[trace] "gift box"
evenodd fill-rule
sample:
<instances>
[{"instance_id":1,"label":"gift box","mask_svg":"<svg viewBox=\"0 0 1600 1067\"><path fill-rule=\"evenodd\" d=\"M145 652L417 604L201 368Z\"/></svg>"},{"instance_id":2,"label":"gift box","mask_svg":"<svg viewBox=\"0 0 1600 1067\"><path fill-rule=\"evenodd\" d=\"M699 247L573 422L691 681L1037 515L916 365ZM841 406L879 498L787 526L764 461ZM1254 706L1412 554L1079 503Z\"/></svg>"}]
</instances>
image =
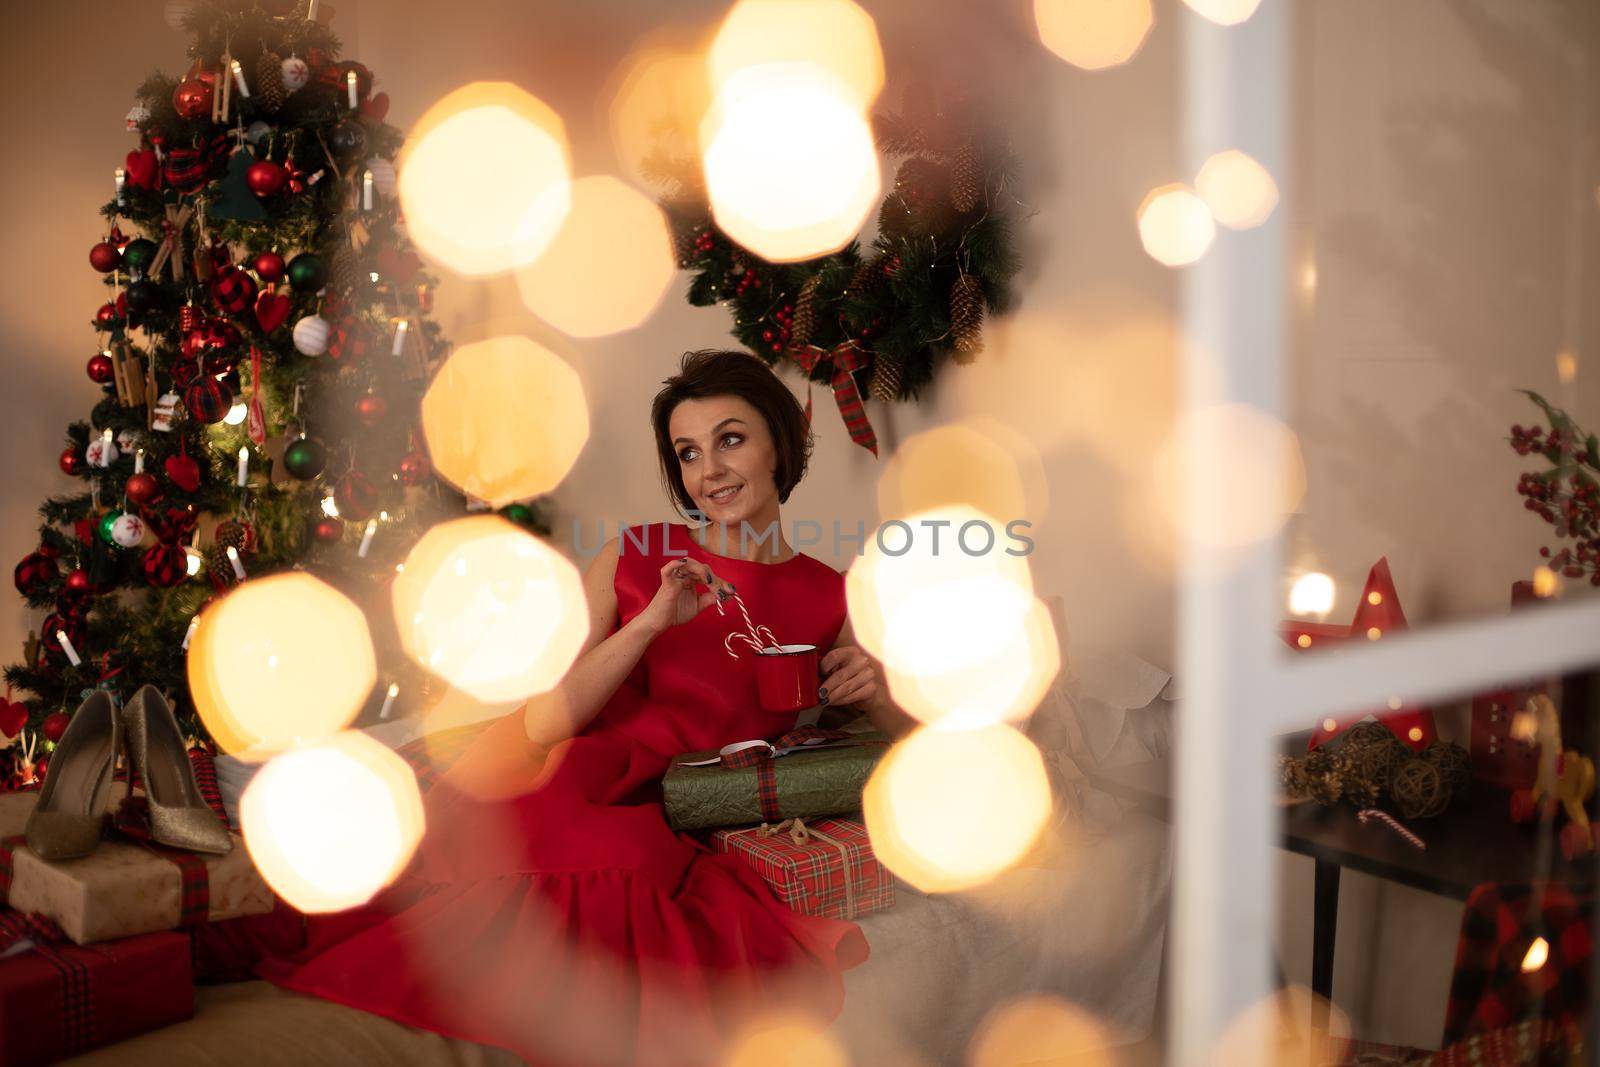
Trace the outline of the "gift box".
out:
<instances>
[{"instance_id":1,"label":"gift box","mask_svg":"<svg viewBox=\"0 0 1600 1067\"><path fill-rule=\"evenodd\" d=\"M189 939L181 933L160 932L89 946L45 942L0 960L0 1067L51 1063L87 1050L112 1043L192 1017L194 1005Z\"/></svg>"},{"instance_id":2,"label":"gift box","mask_svg":"<svg viewBox=\"0 0 1600 1067\"><path fill-rule=\"evenodd\" d=\"M767 742L743 742L718 752L695 752L677 757L662 780L663 796L669 826L681 830L742 826L794 818L808 819L859 812L865 784L890 743L877 731L852 734L808 728L786 736L770 746Z\"/></svg>"},{"instance_id":3,"label":"gift box","mask_svg":"<svg viewBox=\"0 0 1600 1067\"><path fill-rule=\"evenodd\" d=\"M849 819L825 818L809 823L797 818L780 823L736 830L716 830L710 837L714 851L735 855L747 862L792 909L811 915L848 919L892 908L895 902L895 885L891 875L874 856L864 823Z\"/></svg>"},{"instance_id":4,"label":"gift box","mask_svg":"<svg viewBox=\"0 0 1600 1067\"><path fill-rule=\"evenodd\" d=\"M234 848L226 855L203 855L135 841L115 833L105 837L88 857L49 864L29 850L21 837L29 812L37 799L36 792L0 796L0 890L7 904L21 912L42 914L55 921L73 942L83 945L217 920L270 912L274 905L274 895L254 867L241 838L234 834Z\"/></svg>"}]
</instances>

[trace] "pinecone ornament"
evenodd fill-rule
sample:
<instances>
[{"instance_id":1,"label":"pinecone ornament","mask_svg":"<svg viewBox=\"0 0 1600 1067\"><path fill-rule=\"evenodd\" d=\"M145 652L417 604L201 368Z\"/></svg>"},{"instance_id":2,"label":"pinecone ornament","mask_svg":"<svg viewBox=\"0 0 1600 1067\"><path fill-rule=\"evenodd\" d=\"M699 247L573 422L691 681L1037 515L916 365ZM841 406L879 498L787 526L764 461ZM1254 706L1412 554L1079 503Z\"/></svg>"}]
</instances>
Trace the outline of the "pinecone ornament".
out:
<instances>
[{"instance_id":1,"label":"pinecone ornament","mask_svg":"<svg viewBox=\"0 0 1600 1067\"><path fill-rule=\"evenodd\" d=\"M287 93L282 76L282 58L276 54L268 51L263 53L257 63L256 74L258 93L263 107L269 113L278 113L287 97Z\"/></svg>"},{"instance_id":2,"label":"pinecone ornament","mask_svg":"<svg viewBox=\"0 0 1600 1067\"><path fill-rule=\"evenodd\" d=\"M790 343L795 346L808 344L815 330L816 318L815 300L819 277L813 274L802 286L796 299L791 320L791 328Z\"/></svg>"},{"instance_id":3,"label":"pinecone ornament","mask_svg":"<svg viewBox=\"0 0 1600 1067\"><path fill-rule=\"evenodd\" d=\"M232 586L237 580L230 561L226 553L227 545L216 544L206 550L205 557L206 570L213 583L222 587Z\"/></svg>"},{"instance_id":4,"label":"pinecone ornament","mask_svg":"<svg viewBox=\"0 0 1600 1067\"><path fill-rule=\"evenodd\" d=\"M698 234L690 229L681 229L674 234L674 250L675 262L679 268L687 268L696 260L699 250Z\"/></svg>"},{"instance_id":5,"label":"pinecone ornament","mask_svg":"<svg viewBox=\"0 0 1600 1067\"><path fill-rule=\"evenodd\" d=\"M962 274L951 289L950 314L956 363L970 364L982 349L982 328L984 312L984 299L982 283L972 274Z\"/></svg>"},{"instance_id":6,"label":"pinecone ornament","mask_svg":"<svg viewBox=\"0 0 1600 1067\"><path fill-rule=\"evenodd\" d=\"M957 149L952 162L950 185L950 201L955 210L960 213L970 212L978 206L982 195L982 183L977 150L970 139Z\"/></svg>"},{"instance_id":7,"label":"pinecone ornament","mask_svg":"<svg viewBox=\"0 0 1600 1067\"><path fill-rule=\"evenodd\" d=\"M355 252L350 249L341 249L334 254L330 271L330 284L333 292L354 293L361 280L361 273Z\"/></svg>"},{"instance_id":8,"label":"pinecone ornament","mask_svg":"<svg viewBox=\"0 0 1600 1067\"><path fill-rule=\"evenodd\" d=\"M889 404L899 399L904 377L904 368L901 356L882 353L878 353L875 358L869 389L874 398Z\"/></svg>"}]
</instances>

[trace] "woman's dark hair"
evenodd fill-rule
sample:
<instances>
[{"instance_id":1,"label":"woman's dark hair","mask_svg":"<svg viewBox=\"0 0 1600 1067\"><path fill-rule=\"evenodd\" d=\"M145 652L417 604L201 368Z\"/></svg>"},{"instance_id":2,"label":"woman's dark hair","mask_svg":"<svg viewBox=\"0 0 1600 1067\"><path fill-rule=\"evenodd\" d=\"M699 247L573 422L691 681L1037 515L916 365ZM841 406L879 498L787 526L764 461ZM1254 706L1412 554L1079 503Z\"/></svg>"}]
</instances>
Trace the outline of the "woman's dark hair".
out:
<instances>
[{"instance_id":1,"label":"woman's dark hair","mask_svg":"<svg viewBox=\"0 0 1600 1067\"><path fill-rule=\"evenodd\" d=\"M760 358L747 352L709 349L688 352L683 355L678 373L665 380L652 405L651 416L664 486L679 511L686 516L697 506L683 483L678 456L669 429L671 414L681 401L733 395L749 403L763 416L773 440L776 454L774 477L780 503L785 502L804 475L814 441L801 406L789 389Z\"/></svg>"}]
</instances>

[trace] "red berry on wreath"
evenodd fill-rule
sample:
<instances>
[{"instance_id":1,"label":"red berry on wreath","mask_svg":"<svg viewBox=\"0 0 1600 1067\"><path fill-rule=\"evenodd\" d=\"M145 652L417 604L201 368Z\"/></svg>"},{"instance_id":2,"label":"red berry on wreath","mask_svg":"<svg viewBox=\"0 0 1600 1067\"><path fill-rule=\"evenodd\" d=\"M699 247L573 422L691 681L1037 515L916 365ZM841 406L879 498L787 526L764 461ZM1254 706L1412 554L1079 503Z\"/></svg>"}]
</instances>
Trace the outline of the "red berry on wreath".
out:
<instances>
[{"instance_id":1,"label":"red berry on wreath","mask_svg":"<svg viewBox=\"0 0 1600 1067\"><path fill-rule=\"evenodd\" d=\"M76 476L84 470L85 460L74 448L70 447L61 452L58 462L61 470L66 474Z\"/></svg>"},{"instance_id":2,"label":"red berry on wreath","mask_svg":"<svg viewBox=\"0 0 1600 1067\"><path fill-rule=\"evenodd\" d=\"M274 251L265 251L256 255L250 265L261 281L268 283L276 283L284 277L286 269L286 262L280 254Z\"/></svg>"},{"instance_id":3,"label":"red berry on wreath","mask_svg":"<svg viewBox=\"0 0 1600 1067\"><path fill-rule=\"evenodd\" d=\"M115 246L108 242L103 241L94 245L90 250L89 259L91 266L100 273L110 273L118 268L121 263L121 254Z\"/></svg>"},{"instance_id":4,"label":"red berry on wreath","mask_svg":"<svg viewBox=\"0 0 1600 1067\"><path fill-rule=\"evenodd\" d=\"M115 374L113 362L110 357L103 353L97 353L87 361L86 370L89 378L94 382L102 385L110 383L114 380Z\"/></svg>"},{"instance_id":5,"label":"red berry on wreath","mask_svg":"<svg viewBox=\"0 0 1600 1067\"><path fill-rule=\"evenodd\" d=\"M287 181L287 173L281 165L269 160L259 160L249 166L246 173L246 181L250 189L259 197L267 197L276 195L283 190Z\"/></svg>"},{"instance_id":6,"label":"red berry on wreath","mask_svg":"<svg viewBox=\"0 0 1600 1067\"><path fill-rule=\"evenodd\" d=\"M67 728L71 717L64 712L59 711L46 717L41 724L41 730L46 740L52 743L58 743Z\"/></svg>"}]
</instances>

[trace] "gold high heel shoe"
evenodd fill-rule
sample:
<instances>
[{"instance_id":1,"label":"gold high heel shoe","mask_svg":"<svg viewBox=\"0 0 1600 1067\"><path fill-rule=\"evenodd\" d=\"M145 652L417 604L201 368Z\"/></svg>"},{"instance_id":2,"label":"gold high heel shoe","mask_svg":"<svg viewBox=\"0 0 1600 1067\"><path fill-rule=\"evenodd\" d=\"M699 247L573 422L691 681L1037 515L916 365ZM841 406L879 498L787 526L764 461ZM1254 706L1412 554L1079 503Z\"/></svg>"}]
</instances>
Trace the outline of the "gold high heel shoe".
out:
<instances>
[{"instance_id":1,"label":"gold high heel shoe","mask_svg":"<svg viewBox=\"0 0 1600 1067\"><path fill-rule=\"evenodd\" d=\"M140 776L147 799L152 837L156 842L173 847L207 853L229 853L233 845L232 838L203 799L176 720L166 700L154 686L148 684L141 688L123 709L131 763Z\"/></svg>"},{"instance_id":2,"label":"gold high heel shoe","mask_svg":"<svg viewBox=\"0 0 1600 1067\"><path fill-rule=\"evenodd\" d=\"M79 858L93 851L100 839L122 737L121 723L108 691L97 689L77 708L50 759L48 771L36 805L25 824L26 845L42 859L55 861Z\"/></svg>"}]
</instances>

